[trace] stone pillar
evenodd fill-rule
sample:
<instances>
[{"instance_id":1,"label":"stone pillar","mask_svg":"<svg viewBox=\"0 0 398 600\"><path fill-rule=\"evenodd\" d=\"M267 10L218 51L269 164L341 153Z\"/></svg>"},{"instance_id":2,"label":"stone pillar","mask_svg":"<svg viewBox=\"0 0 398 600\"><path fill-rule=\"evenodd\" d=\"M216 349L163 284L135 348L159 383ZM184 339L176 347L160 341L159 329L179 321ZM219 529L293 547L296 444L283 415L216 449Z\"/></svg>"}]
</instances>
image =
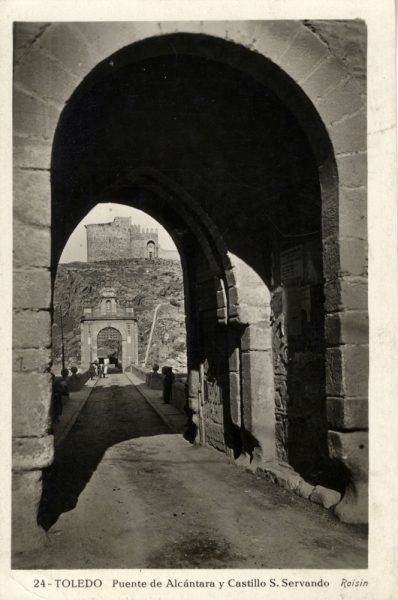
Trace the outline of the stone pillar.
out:
<instances>
[{"instance_id":1,"label":"stone pillar","mask_svg":"<svg viewBox=\"0 0 398 600\"><path fill-rule=\"evenodd\" d=\"M95 358L91 358L92 342L92 335L90 330L90 326L84 320L81 324L81 366L88 366L89 364Z\"/></svg>"},{"instance_id":2,"label":"stone pillar","mask_svg":"<svg viewBox=\"0 0 398 600\"><path fill-rule=\"evenodd\" d=\"M231 405L231 417L234 424L238 425L251 434L258 444L256 463L273 463L276 457L275 432L274 380L272 353L272 340L270 318L270 295L266 286L257 273L241 260L230 253L232 269L226 272L228 286L228 306L230 327L239 326L241 330L240 351L230 336L234 348L230 348L229 358Z\"/></svg>"},{"instance_id":3,"label":"stone pillar","mask_svg":"<svg viewBox=\"0 0 398 600\"><path fill-rule=\"evenodd\" d=\"M275 430L274 381L271 335L269 323L249 325L242 336L241 345L242 398L243 406L243 423L246 429L250 431L261 446L261 462L274 462L276 455Z\"/></svg>"},{"instance_id":4,"label":"stone pillar","mask_svg":"<svg viewBox=\"0 0 398 600\"><path fill-rule=\"evenodd\" d=\"M134 343L133 350L133 362L138 365L138 326L137 321L134 321L133 326L133 332L134 336L133 339Z\"/></svg>"},{"instance_id":5,"label":"stone pillar","mask_svg":"<svg viewBox=\"0 0 398 600\"><path fill-rule=\"evenodd\" d=\"M342 521L353 523L366 523L368 515L368 365L367 260L366 190L356 171L350 173L341 171L346 180L340 189L338 215L335 209L336 201L332 192L328 192L327 186L323 186L323 212L325 296L326 319L325 323L326 353L326 385L329 452L331 457L339 460L346 466L349 479L345 493L334 511ZM366 174L366 155L355 156L356 161L360 160Z\"/></svg>"},{"instance_id":6,"label":"stone pillar","mask_svg":"<svg viewBox=\"0 0 398 600\"><path fill-rule=\"evenodd\" d=\"M127 341L128 340L124 339L122 341L122 366L123 370L124 370L131 365L129 363L128 360L128 346Z\"/></svg>"},{"instance_id":7,"label":"stone pillar","mask_svg":"<svg viewBox=\"0 0 398 600\"><path fill-rule=\"evenodd\" d=\"M49 435L51 394L51 376L44 372L51 358L51 322L50 305L51 299L49 210L45 209L50 197L50 181L49 172L34 170L35 163L21 164L17 159L15 168L14 193L14 268L13 291L13 359L12 410L13 459L12 494L12 547L15 564L18 553L38 548L45 540L44 532L37 524L37 513L42 491L41 470L53 461L53 437Z\"/></svg>"}]
</instances>

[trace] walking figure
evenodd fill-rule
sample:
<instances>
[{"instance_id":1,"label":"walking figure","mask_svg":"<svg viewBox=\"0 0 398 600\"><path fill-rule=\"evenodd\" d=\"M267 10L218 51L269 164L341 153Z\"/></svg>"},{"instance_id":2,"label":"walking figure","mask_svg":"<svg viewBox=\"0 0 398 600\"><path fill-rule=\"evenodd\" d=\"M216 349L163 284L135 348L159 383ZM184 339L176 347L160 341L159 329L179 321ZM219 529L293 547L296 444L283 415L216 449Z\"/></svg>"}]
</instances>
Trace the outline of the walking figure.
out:
<instances>
[{"instance_id":1,"label":"walking figure","mask_svg":"<svg viewBox=\"0 0 398 600\"><path fill-rule=\"evenodd\" d=\"M91 380L93 380L95 376L96 372L96 367L95 369L94 363L91 362L90 364L89 371L89 375Z\"/></svg>"},{"instance_id":2,"label":"walking figure","mask_svg":"<svg viewBox=\"0 0 398 600\"><path fill-rule=\"evenodd\" d=\"M105 379L107 375L109 362L109 358L105 358L104 360L103 371L104 374L103 376Z\"/></svg>"},{"instance_id":3,"label":"walking figure","mask_svg":"<svg viewBox=\"0 0 398 600\"><path fill-rule=\"evenodd\" d=\"M69 373L68 369L63 369L61 372L61 380L54 383L53 394L53 422L58 423L62 414L63 410L64 397L69 399L69 390L67 380Z\"/></svg>"},{"instance_id":4,"label":"walking figure","mask_svg":"<svg viewBox=\"0 0 398 600\"><path fill-rule=\"evenodd\" d=\"M172 386L174 381L174 376L173 372L172 367L163 367L162 371L163 375L163 399L164 403L171 403Z\"/></svg>"}]
</instances>

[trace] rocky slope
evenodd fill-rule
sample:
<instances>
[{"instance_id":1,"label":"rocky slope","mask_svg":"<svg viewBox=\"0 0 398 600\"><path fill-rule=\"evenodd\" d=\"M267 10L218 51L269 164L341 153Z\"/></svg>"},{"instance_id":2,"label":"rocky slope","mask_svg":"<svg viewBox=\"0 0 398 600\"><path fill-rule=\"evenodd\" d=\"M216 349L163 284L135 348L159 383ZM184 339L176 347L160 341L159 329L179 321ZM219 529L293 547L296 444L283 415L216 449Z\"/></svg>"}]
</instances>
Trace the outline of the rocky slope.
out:
<instances>
[{"instance_id":1,"label":"rocky slope","mask_svg":"<svg viewBox=\"0 0 398 600\"><path fill-rule=\"evenodd\" d=\"M133 259L120 261L107 261L96 263L75 262L59 265L56 279L54 297L53 358L55 365L61 362L61 311L63 316L63 322L66 365L80 364L80 320L85 302L94 305L99 302L99 291L104 285L107 278L116 291L118 303L123 306L128 300L132 300L138 322L139 338L139 362L144 360L155 307L159 303L166 303L159 311L149 358L148 366L156 362L161 365L169 364L178 372L186 370L186 338L182 273L179 261L162 259L151 260L145 259Z\"/></svg>"}]
</instances>

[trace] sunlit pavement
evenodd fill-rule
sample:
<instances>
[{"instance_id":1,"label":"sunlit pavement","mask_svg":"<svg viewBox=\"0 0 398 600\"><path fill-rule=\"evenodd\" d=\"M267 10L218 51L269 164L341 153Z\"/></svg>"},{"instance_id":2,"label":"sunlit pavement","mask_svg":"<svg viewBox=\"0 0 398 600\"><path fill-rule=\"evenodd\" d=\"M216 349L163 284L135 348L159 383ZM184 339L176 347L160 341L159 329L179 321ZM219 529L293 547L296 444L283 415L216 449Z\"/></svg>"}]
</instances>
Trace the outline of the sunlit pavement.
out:
<instances>
[{"instance_id":1,"label":"sunlit pavement","mask_svg":"<svg viewBox=\"0 0 398 600\"><path fill-rule=\"evenodd\" d=\"M180 434L172 434L166 425L126 376L117 374L98 381L69 435L57 452L55 467L49 487L53 495L49 513L48 542L42 553L21 557L21 568L316 568L365 568L367 561L367 541L364 533L341 523L327 511L232 464L227 457L213 449L189 444Z\"/></svg>"}]
</instances>

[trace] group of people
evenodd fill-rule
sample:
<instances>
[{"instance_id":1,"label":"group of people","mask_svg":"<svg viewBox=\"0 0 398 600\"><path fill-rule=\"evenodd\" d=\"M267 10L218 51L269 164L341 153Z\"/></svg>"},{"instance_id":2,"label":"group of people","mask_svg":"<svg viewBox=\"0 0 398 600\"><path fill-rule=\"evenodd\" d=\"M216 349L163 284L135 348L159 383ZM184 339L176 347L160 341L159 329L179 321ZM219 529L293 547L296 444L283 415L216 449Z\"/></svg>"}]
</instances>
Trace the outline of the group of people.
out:
<instances>
[{"instance_id":1,"label":"group of people","mask_svg":"<svg viewBox=\"0 0 398 600\"><path fill-rule=\"evenodd\" d=\"M89 371L90 379L92 380L96 377L102 378L106 378L107 376L109 364L109 358L105 358L103 362L104 363L100 363L98 359L95 361L90 363Z\"/></svg>"},{"instance_id":2,"label":"group of people","mask_svg":"<svg viewBox=\"0 0 398 600\"><path fill-rule=\"evenodd\" d=\"M51 376L52 382L52 399L51 412L52 424L57 424L61 417L65 403L69 397L69 392L79 388L79 381L78 369L72 366L71 369L65 368L61 370L61 377L56 377L52 371L53 363L50 361L44 371ZM89 375L92 380L95 377L106 378L108 370L109 359L105 358L102 364L97 360L91 363L89 369Z\"/></svg>"}]
</instances>

